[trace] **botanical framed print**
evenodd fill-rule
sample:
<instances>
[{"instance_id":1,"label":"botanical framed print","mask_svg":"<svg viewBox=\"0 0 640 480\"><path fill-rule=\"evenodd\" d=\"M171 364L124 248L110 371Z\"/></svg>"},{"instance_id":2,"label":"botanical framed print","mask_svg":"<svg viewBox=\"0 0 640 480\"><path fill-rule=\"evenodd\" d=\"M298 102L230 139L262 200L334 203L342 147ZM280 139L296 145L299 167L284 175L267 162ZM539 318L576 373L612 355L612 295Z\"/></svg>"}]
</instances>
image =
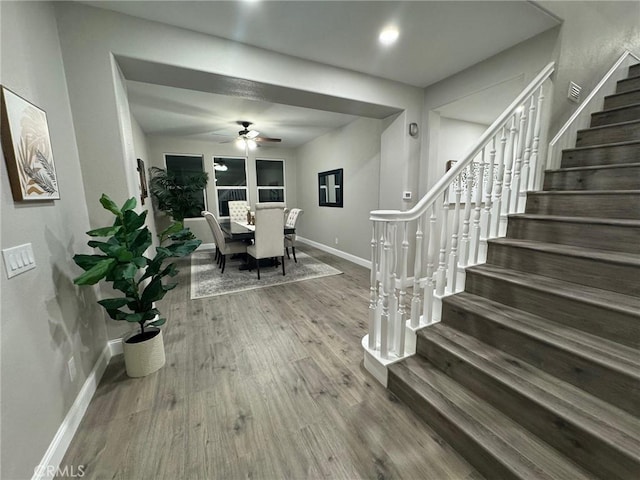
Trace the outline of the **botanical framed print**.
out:
<instances>
[{"instance_id":1,"label":"botanical framed print","mask_svg":"<svg viewBox=\"0 0 640 480\"><path fill-rule=\"evenodd\" d=\"M3 150L7 166L13 197L15 201L38 201L59 199L58 179L56 173L46 114L44 111L2 85L0 95L1 99L1 128L0 132Z\"/></svg>"}]
</instances>

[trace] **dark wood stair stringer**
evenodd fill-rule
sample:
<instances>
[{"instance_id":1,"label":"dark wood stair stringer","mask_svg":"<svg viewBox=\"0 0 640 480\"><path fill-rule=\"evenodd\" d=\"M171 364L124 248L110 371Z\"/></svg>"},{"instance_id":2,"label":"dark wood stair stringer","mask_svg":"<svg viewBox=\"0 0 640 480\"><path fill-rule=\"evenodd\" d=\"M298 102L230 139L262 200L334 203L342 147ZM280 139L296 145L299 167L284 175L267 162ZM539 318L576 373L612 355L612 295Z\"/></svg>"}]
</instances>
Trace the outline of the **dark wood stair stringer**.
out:
<instances>
[{"instance_id":1,"label":"dark wood stair stringer","mask_svg":"<svg viewBox=\"0 0 640 480\"><path fill-rule=\"evenodd\" d=\"M418 331L416 356L390 366L388 388L406 402L487 478L537 479L542 478L567 479L571 478L640 479L640 65L630 66L627 78L618 82L616 93L605 97L602 111L592 114L590 127L577 132L576 148L563 150L560 168L545 173L544 191L528 193L525 213L510 216L506 237L488 241L487 263L466 268L465 292L443 298L442 322Z\"/></svg>"}]
</instances>

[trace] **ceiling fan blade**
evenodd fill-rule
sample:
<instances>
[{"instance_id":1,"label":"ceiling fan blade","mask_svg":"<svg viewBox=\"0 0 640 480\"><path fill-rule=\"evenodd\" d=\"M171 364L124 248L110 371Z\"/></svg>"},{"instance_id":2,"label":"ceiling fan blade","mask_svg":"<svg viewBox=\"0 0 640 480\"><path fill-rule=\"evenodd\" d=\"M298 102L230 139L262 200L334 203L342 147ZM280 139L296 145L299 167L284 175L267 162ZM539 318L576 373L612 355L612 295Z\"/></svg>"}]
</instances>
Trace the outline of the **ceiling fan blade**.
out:
<instances>
[{"instance_id":1,"label":"ceiling fan blade","mask_svg":"<svg viewBox=\"0 0 640 480\"><path fill-rule=\"evenodd\" d=\"M281 142L282 140L283 139L277 138L261 137L257 137L253 139L257 142Z\"/></svg>"},{"instance_id":2,"label":"ceiling fan blade","mask_svg":"<svg viewBox=\"0 0 640 480\"><path fill-rule=\"evenodd\" d=\"M259 132L254 130L252 130L250 131L244 135L246 138L250 139L254 139L259 136Z\"/></svg>"}]
</instances>

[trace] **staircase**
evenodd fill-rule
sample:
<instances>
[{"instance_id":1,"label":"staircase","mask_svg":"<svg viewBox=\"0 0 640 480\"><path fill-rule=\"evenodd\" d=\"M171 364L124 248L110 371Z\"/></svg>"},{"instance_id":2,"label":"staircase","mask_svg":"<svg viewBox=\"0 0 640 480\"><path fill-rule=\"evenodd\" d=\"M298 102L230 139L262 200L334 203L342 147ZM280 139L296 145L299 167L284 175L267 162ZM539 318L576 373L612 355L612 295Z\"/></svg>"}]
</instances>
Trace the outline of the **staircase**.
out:
<instances>
[{"instance_id":1,"label":"staircase","mask_svg":"<svg viewBox=\"0 0 640 480\"><path fill-rule=\"evenodd\" d=\"M604 110L592 115L591 128L579 131L575 148L563 152L561 169L545 172L544 191L528 194L525 212L509 216L507 237L489 240L486 264L467 267L465 291L444 298L441 322L417 331L416 355L389 366L388 388L404 401L489 479L525 479L640 478L640 64L630 68L628 78L618 82L617 93L605 98Z\"/></svg>"}]
</instances>

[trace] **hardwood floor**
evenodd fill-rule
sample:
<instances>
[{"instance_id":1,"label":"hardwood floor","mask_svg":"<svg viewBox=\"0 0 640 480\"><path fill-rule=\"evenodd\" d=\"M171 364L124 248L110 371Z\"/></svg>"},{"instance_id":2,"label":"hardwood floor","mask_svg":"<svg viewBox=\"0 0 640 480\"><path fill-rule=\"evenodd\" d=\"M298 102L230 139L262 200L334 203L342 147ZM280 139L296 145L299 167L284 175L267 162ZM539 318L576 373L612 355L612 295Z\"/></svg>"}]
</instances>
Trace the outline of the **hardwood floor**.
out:
<instances>
[{"instance_id":1,"label":"hardwood floor","mask_svg":"<svg viewBox=\"0 0 640 480\"><path fill-rule=\"evenodd\" d=\"M167 364L160 371L141 379L130 379L125 375L122 357L116 357L109 366L61 465L83 465L88 479L312 479L481 479L480 475L416 415L381 386L363 369L361 339L366 330L369 270L305 245L299 249L341 270L345 274L240 293L195 300L189 299L189 263L182 265L178 287L168 294L160 309L169 319L164 329Z\"/></svg>"}]
</instances>

